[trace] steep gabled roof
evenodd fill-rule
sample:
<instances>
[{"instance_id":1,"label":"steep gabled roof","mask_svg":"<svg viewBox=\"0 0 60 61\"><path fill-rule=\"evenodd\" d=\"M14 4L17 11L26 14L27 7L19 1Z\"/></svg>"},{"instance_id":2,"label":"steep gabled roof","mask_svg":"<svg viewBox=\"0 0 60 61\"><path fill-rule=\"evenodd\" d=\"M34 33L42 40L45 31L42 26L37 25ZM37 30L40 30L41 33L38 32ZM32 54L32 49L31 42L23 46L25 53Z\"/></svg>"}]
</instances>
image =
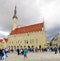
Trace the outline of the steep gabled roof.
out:
<instances>
[{"instance_id":1,"label":"steep gabled roof","mask_svg":"<svg viewBox=\"0 0 60 61\"><path fill-rule=\"evenodd\" d=\"M31 26L26 26L18 28L16 28L16 29L11 31L10 35L23 33L31 32L38 31L42 31L42 29L44 25L44 23L38 23L40 24L29 25Z\"/></svg>"}]
</instances>

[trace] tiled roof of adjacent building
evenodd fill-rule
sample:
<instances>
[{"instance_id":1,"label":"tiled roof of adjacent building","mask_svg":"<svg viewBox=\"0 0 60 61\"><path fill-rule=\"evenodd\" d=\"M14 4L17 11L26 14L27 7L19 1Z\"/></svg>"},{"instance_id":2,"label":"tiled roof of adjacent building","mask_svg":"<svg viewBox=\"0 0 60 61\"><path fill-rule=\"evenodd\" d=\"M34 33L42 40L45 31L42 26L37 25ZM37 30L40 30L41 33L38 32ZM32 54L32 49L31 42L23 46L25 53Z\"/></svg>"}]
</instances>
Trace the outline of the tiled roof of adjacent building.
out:
<instances>
[{"instance_id":1,"label":"tiled roof of adjacent building","mask_svg":"<svg viewBox=\"0 0 60 61\"><path fill-rule=\"evenodd\" d=\"M42 29L44 25L43 21L42 23L32 25L28 26L20 27L21 28L16 28L16 29L11 31L10 35L18 34L23 33L31 32L38 31L42 31Z\"/></svg>"},{"instance_id":2,"label":"tiled roof of adjacent building","mask_svg":"<svg viewBox=\"0 0 60 61\"><path fill-rule=\"evenodd\" d=\"M4 40L0 39L0 43L1 42Z\"/></svg>"},{"instance_id":3,"label":"tiled roof of adjacent building","mask_svg":"<svg viewBox=\"0 0 60 61\"><path fill-rule=\"evenodd\" d=\"M6 39L5 37L4 39L7 44L8 40L7 37Z\"/></svg>"}]
</instances>

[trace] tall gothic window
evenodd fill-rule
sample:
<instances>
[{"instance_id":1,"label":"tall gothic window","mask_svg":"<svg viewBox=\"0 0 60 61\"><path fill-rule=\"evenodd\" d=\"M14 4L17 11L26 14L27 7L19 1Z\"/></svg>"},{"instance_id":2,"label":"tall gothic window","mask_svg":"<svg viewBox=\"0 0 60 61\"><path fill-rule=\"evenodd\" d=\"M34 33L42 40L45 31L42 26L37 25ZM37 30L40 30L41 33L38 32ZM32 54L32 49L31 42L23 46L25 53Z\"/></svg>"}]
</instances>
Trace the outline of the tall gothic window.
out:
<instances>
[{"instance_id":1,"label":"tall gothic window","mask_svg":"<svg viewBox=\"0 0 60 61\"><path fill-rule=\"evenodd\" d=\"M38 39L36 39L36 43L38 43Z\"/></svg>"},{"instance_id":2,"label":"tall gothic window","mask_svg":"<svg viewBox=\"0 0 60 61\"><path fill-rule=\"evenodd\" d=\"M18 42L19 44L19 39Z\"/></svg>"},{"instance_id":3,"label":"tall gothic window","mask_svg":"<svg viewBox=\"0 0 60 61\"><path fill-rule=\"evenodd\" d=\"M24 43L27 44L28 44L28 40L24 40Z\"/></svg>"},{"instance_id":4,"label":"tall gothic window","mask_svg":"<svg viewBox=\"0 0 60 61\"><path fill-rule=\"evenodd\" d=\"M32 39L31 38L30 43L34 43L34 39Z\"/></svg>"}]
</instances>

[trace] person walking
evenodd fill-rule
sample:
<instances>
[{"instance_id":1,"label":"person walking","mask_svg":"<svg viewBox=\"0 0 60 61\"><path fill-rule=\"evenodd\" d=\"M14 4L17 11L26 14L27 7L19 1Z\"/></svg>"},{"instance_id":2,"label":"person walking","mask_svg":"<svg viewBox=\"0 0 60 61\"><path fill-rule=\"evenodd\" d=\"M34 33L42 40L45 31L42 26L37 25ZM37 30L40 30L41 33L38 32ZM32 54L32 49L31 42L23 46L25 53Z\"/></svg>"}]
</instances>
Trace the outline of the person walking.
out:
<instances>
[{"instance_id":1,"label":"person walking","mask_svg":"<svg viewBox=\"0 0 60 61\"><path fill-rule=\"evenodd\" d=\"M27 58L28 49L26 48L25 48L23 53L24 57L24 59Z\"/></svg>"},{"instance_id":2,"label":"person walking","mask_svg":"<svg viewBox=\"0 0 60 61\"><path fill-rule=\"evenodd\" d=\"M5 51L6 50L2 49L2 60L5 59Z\"/></svg>"},{"instance_id":3,"label":"person walking","mask_svg":"<svg viewBox=\"0 0 60 61\"><path fill-rule=\"evenodd\" d=\"M9 49L5 48L5 53L7 59L8 56L8 50Z\"/></svg>"},{"instance_id":4,"label":"person walking","mask_svg":"<svg viewBox=\"0 0 60 61\"><path fill-rule=\"evenodd\" d=\"M19 56L20 52L19 48L17 48L17 49L17 53Z\"/></svg>"},{"instance_id":5,"label":"person walking","mask_svg":"<svg viewBox=\"0 0 60 61\"><path fill-rule=\"evenodd\" d=\"M0 49L0 61L2 58L2 49Z\"/></svg>"},{"instance_id":6,"label":"person walking","mask_svg":"<svg viewBox=\"0 0 60 61\"><path fill-rule=\"evenodd\" d=\"M56 55L57 53L57 47L55 45L54 49Z\"/></svg>"},{"instance_id":7,"label":"person walking","mask_svg":"<svg viewBox=\"0 0 60 61\"><path fill-rule=\"evenodd\" d=\"M60 54L60 45L58 48Z\"/></svg>"},{"instance_id":8,"label":"person walking","mask_svg":"<svg viewBox=\"0 0 60 61\"><path fill-rule=\"evenodd\" d=\"M39 45L39 49L41 53L41 45Z\"/></svg>"}]
</instances>

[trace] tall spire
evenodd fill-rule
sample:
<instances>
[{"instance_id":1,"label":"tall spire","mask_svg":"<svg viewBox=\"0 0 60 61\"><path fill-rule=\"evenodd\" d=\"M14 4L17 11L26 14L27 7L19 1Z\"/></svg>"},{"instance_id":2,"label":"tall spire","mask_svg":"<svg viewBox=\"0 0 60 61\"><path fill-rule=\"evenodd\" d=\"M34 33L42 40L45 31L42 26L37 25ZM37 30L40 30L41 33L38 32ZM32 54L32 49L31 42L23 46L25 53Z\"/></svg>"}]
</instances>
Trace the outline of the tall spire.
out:
<instances>
[{"instance_id":1,"label":"tall spire","mask_svg":"<svg viewBox=\"0 0 60 61\"><path fill-rule=\"evenodd\" d=\"M43 16L42 20L43 28L44 26L44 18Z\"/></svg>"},{"instance_id":2,"label":"tall spire","mask_svg":"<svg viewBox=\"0 0 60 61\"><path fill-rule=\"evenodd\" d=\"M43 24L43 29L45 32L45 26L44 17L42 18Z\"/></svg>"},{"instance_id":3,"label":"tall spire","mask_svg":"<svg viewBox=\"0 0 60 61\"><path fill-rule=\"evenodd\" d=\"M13 19L16 18L17 20L18 17L16 15L17 11L16 10L16 5L15 7Z\"/></svg>"}]
</instances>

